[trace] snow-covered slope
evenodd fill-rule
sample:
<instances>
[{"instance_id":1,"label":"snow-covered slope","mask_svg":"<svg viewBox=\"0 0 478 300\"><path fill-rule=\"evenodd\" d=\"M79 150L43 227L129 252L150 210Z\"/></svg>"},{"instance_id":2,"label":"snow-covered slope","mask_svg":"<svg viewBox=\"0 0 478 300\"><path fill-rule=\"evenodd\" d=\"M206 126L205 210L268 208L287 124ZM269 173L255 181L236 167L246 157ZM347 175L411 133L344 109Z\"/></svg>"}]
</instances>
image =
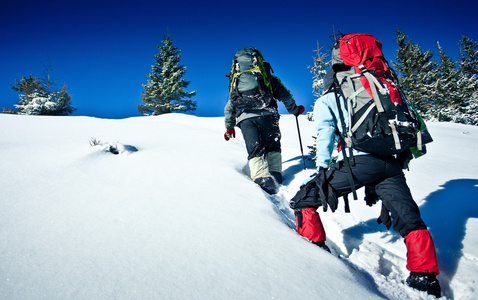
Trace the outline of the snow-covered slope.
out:
<instances>
[{"instance_id":1,"label":"snow-covered slope","mask_svg":"<svg viewBox=\"0 0 478 300\"><path fill-rule=\"evenodd\" d=\"M284 185L278 195L269 196L249 180L245 147L239 129L237 138L228 142L223 139L223 118L203 118L180 114L112 120L83 117L38 117L0 114L0 299L318 299L425 299L426 295L407 288L403 283L407 275L405 246L400 236L375 222L380 206L367 207L363 200L351 201L352 214L345 214L341 208L335 213L321 213L333 254L329 254L300 237L295 231L293 214L286 204L302 183L314 170L309 161L307 170L303 170L295 117L288 115L281 118L284 170ZM478 159L474 156L478 143L478 127L430 122L429 129L436 142L428 145L428 155L413 162L407 180L435 239L442 273L439 277L444 295L450 299L476 299L478 274ZM302 115L299 120L304 150L313 142L313 124ZM104 146L89 146L95 138L118 148L118 156L104 150Z\"/></svg>"}]
</instances>

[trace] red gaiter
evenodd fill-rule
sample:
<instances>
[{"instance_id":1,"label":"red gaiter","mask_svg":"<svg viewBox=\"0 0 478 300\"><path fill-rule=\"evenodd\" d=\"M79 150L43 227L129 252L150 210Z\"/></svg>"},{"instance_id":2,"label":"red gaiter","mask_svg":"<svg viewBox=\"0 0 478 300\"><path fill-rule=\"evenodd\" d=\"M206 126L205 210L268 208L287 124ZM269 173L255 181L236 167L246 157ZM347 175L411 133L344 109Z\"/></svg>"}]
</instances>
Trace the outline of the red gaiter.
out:
<instances>
[{"instance_id":1,"label":"red gaiter","mask_svg":"<svg viewBox=\"0 0 478 300\"><path fill-rule=\"evenodd\" d=\"M406 236L405 235L405 239L408 253L407 254L407 270L415 272L427 272L432 273L439 274L439 270L435 246L431 235L428 230L424 229L413 231Z\"/></svg>"},{"instance_id":2,"label":"red gaiter","mask_svg":"<svg viewBox=\"0 0 478 300\"><path fill-rule=\"evenodd\" d=\"M296 221L298 233L313 242L322 242L326 240L326 236L324 228L319 215L316 210L317 209L311 208L306 208L300 210L296 215ZM299 217L300 213L303 216Z\"/></svg>"}]
</instances>

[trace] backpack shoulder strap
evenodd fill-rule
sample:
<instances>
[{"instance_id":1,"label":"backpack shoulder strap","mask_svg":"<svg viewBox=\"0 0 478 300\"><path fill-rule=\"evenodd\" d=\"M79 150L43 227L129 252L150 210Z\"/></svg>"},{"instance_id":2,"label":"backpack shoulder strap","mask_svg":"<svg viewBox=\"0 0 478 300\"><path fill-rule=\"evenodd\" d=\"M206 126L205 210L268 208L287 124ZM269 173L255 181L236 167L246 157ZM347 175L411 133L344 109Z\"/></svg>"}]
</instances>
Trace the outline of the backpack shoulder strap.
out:
<instances>
[{"instance_id":1,"label":"backpack shoulder strap","mask_svg":"<svg viewBox=\"0 0 478 300\"><path fill-rule=\"evenodd\" d=\"M351 188L353 194L354 200L358 199L356 191L355 184L352 173L349 159L347 155L345 150L346 146L345 135L346 129L343 110L342 110L338 93L337 89L338 85L337 79L335 77L332 87L334 91L337 106L339 114L339 118L342 126L342 132L339 133L340 142L342 145L341 149L345 166L347 168L348 178L349 184ZM348 206L348 198L344 198L346 202L346 209ZM351 156L350 160L353 160L352 152L350 152Z\"/></svg>"}]
</instances>

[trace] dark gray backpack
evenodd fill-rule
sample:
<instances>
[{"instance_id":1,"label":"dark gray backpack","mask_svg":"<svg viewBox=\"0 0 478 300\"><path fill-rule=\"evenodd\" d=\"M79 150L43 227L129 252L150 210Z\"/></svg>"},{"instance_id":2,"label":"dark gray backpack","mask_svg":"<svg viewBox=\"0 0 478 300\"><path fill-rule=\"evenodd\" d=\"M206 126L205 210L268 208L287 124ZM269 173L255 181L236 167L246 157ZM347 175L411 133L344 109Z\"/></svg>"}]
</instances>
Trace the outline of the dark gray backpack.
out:
<instances>
[{"instance_id":1,"label":"dark gray backpack","mask_svg":"<svg viewBox=\"0 0 478 300\"><path fill-rule=\"evenodd\" d=\"M265 62L261 53L255 47L247 47L237 51L234 57L230 73L225 76L229 77L229 98L233 105L241 111L262 109L270 106L274 100L272 91L271 76L272 70L269 63Z\"/></svg>"}]
</instances>

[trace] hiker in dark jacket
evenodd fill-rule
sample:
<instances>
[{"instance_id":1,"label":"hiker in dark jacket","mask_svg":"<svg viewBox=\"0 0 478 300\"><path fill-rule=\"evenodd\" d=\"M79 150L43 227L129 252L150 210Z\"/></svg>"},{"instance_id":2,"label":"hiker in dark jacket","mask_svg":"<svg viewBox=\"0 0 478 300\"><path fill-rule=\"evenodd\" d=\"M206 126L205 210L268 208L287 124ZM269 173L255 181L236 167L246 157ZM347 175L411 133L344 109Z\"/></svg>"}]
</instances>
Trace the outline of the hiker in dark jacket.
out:
<instances>
[{"instance_id":1,"label":"hiker in dark jacket","mask_svg":"<svg viewBox=\"0 0 478 300\"><path fill-rule=\"evenodd\" d=\"M407 250L407 267L410 272L407 282L409 286L439 297L441 292L440 286L436 277L439 273L436 251L432 237L420 215L419 209L411 194L404 175L401 164L395 156L381 157L372 156L366 153L353 150L352 156L354 161L351 165L351 172L354 179L355 189L366 187L366 203L371 207L378 199L382 199L382 213L380 219L389 229L392 224L393 229L401 234L405 239ZM303 184L290 203L295 212L298 233L324 249L330 251L325 244L326 236L320 217L317 210L322 205L325 212L328 205L333 212L337 207L337 198L348 195L352 190L348 176L348 171L344 163L341 150L337 162L331 166L331 158L334 145L339 139L338 133L342 130L333 83L333 70L329 70L324 79L324 88L329 91L316 101L314 109L314 120L317 133L316 147L317 154L316 158L317 172L309 181ZM347 116L347 108L341 96L337 92L341 105L342 112ZM347 127L349 118L344 118Z\"/></svg>"},{"instance_id":2,"label":"hiker in dark jacket","mask_svg":"<svg viewBox=\"0 0 478 300\"><path fill-rule=\"evenodd\" d=\"M302 105L297 106L291 94L276 76L270 75L270 79L274 98L270 105L262 109L240 110L235 107L230 99L224 109L226 130L224 137L226 141L235 137L235 126L239 127L243 135L247 151L251 178L256 183L267 192L271 194L277 193L278 189L278 184L282 184L282 167L281 144L280 145L281 133L279 127L279 120L280 116L278 112L277 100L281 101L285 106L288 112L297 116L303 113L305 109Z\"/></svg>"}]
</instances>

